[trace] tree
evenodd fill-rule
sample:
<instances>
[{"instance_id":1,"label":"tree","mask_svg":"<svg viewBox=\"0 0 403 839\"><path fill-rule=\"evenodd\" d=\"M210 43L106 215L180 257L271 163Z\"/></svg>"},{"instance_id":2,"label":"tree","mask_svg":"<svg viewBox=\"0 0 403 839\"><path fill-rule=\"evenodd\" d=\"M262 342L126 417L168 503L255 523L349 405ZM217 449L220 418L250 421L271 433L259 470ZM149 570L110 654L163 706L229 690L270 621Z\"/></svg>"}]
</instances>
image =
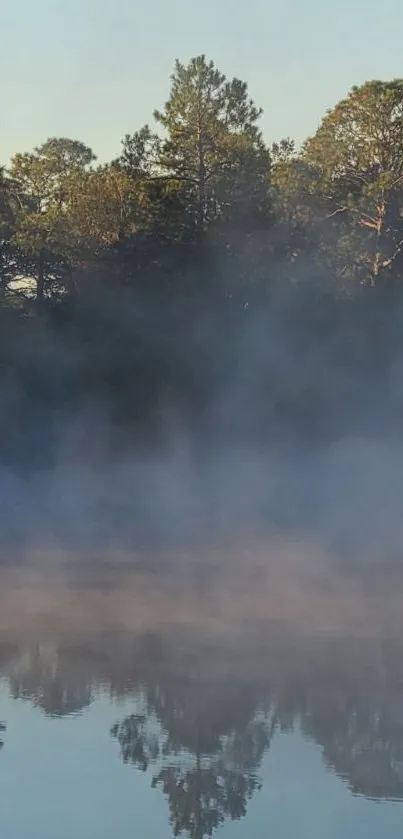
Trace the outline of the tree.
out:
<instances>
[{"instance_id":1,"label":"tree","mask_svg":"<svg viewBox=\"0 0 403 839\"><path fill-rule=\"evenodd\" d=\"M68 220L79 250L83 249L90 255L95 253L100 249L114 244L134 232L139 215L138 211L139 197L132 179L126 172L112 165L106 165L87 172L81 172L75 183L70 195L68 211Z\"/></svg>"},{"instance_id":2,"label":"tree","mask_svg":"<svg viewBox=\"0 0 403 839\"><path fill-rule=\"evenodd\" d=\"M92 150L79 141L62 138L51 138L31 153L17 154L13 157L8 174L12 188L16 222L13 243L18 249L20 254L19 275L33 278L36 286L35 294L37 303L40 307L54 284L68 277L71 269L71 262L75 254L76 242L71 241L68 220L68 211L72 192L76 186L78 177L82 175L95 159Z\"/></svg>"},{"instance_id":3,"label":"tree","mask_svg":"<svg viewBox=\"0 0 403 839\"><path fill-rule=\"evenodd\" d=\"M314 137L308 140L304 147L303 159L310 169L309 193L323 199L326 219L336 219L338 224L338 244L344 246L347 270L366 284L373 285L393 272L401 274L403 266L403 80L399 79L391 82L371 81L359 87L353 87L348 96L327 113Z\"/></svg>"},{"instance_id":4,"label":"tree","mask_svg":"<svg viewBox=\"0 0 403 839\"><path fill-rule=\"evenodd\" d=\"M262 112L249 97L247 84L235 78L230 82L204 55L200 55L185 65L177 60L173 75L170 96L162 111L155 111L155 119L166 130L166 138L162 145L159 161L162 176L176 180L182 184L189 222L200 241L210 220L221 215L226 206L234 203L244 189L244 178L257 170L260 177L267 174L269 159L257 124Z\"/></svg>"},{"instance_id":5,"label":"tree","mask_svg":"<svg viewBox=\"0 0 403 839\"><path fill-rule=\"evenodd\" d=\"M3 289L6 289L9 283L14 277L16 268L16 254L11 241L14 233L15 225L15 214L10 189L10 185L3 168L0 168L0 284Z\"/></svg>"},{"instance_id":6,"label":"tree","mask_svg":"<svg viewBox=\"0 0 403 839\"><path fill-rule=\"evenodd\" d=\"M346 242L343 236L352 232L345 218L340 224L340 217L329 204L329 198L323 194L318 173L301 152L296 149L294 141L285 137L278 143L273 143L271 150L271 196L275 218L273 257L276 263L276 276L279 281L287 280L292 287L309 287L316 299L330 291L333 297L343 295L345 291L342 281L351 252L351 241Z\"/></svg>"},{"instance_id":7,"label":"tree","mask_svg":"<svg viewBox=\"0 0 403 839\"><path fill-rule=\"evenodd\" d=\"M146 125L132 134L126 134L121 144L122 148L121 154L111 164L116 168L121 169L133 179L140 179L151 175L158 164L158 157L161 145L161 141L158 135L152 132L148 125Z\"/></svg>"}]
</instances>

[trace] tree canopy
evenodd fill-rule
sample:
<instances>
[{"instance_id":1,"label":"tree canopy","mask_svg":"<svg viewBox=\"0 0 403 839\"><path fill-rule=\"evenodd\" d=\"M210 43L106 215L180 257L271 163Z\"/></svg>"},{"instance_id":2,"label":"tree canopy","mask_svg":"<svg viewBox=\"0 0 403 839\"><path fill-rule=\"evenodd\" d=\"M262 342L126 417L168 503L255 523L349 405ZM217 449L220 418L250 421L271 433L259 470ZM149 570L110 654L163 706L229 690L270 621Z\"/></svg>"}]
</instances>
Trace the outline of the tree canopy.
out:
<instances>
[{"instance_id":1,"label":"tree canopy","mask_svg":"<svg viewBox=\"0 0 403 839\"><path fill-rule=\"evenodd\" d=\"M101 402L118 423L158 425L162 403L174 404L186 422L206 422L269 437L275 427L285 434L293 427L306 434L331 433L338 421L348 424L370 397L364 384L376 370L389 423L399 424L395 395L386 383L399 353L399 298L403 269L403 80L371 81L353 89L325 115L316 132L299 149L291 137L267 144L260 127L261 107L255 103L244 80L227 78L204 54L185 62L175 61L167 102L154 112L154 123L127 131L113 160L99 163L93 150L80 140L52 137L32 151L17 152L0 171L0 317L3 322L3 376L16 379L19 398L39 401L44 406L63 404L74 411L82 399ZM52 375L44 362L45 347L52 347Z\"/></svg>"}]
</instances>

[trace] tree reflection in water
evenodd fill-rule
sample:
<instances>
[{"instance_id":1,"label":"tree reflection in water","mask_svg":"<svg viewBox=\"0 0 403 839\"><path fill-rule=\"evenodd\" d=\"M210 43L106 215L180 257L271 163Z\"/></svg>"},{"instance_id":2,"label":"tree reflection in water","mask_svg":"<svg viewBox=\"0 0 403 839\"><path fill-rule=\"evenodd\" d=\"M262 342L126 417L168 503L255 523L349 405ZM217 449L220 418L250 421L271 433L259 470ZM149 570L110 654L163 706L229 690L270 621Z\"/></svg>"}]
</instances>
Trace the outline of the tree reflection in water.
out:
<instances>
[{"instance_id":1,"label":"tree reflection in water","mask_svg":"<svg viewBox=\"0 0 403 839\"><path fill-rule=\"evenodd\" d=\"M377 627L359 640L341 632L337 635L277 630L259 623L258 630L217 635L201 626L190 632L157 628L153 631L70 632L10 636L0 648L0 670L12 697L29 701L47 715L62 717L82 712L100 695L115 700L133 701L133 711L114 723L111 732L124 762L150 774L150 783L167 797L172 833L186 835L191 839L209 837L227 820L244 818L251 797L262 787L262 760L277 734L298 731L321 747L325 766L342 778L353 793L379 800L403 800L403 665L401 632L381 637Z\"/></svg>"},{"instance_id":2,"label":"tree reflection in water","mask_svg":"<svg viewBox=\"0 0 403 839\"><path fill-rule=\"evenodd\" d=\"M255 712L242 728L233 727L235 721L231 717L231 708L237 708L237 697L235 693L227 706L227 721L220 733L218 725L223 722L220 706L218 710L218 719L214 717L215 708L204 694L201 684L192 697L202 701L193 706L187 703L187 709L183 711L183 694L179 693L182 709L173 715L171 729L165 712L163 722L156 709L161 706L161 693L155 705L149 698L148 715L131 715L113 726L112 734L119 742L123 759L143 771L152 770L152 787L160 787L168 798L171 823L175 837L184 831L190 837L212 836L214 830L227 818L238 819L246 815L247 802L261 785L258 772L264 752L269 747L273 729L271 720L266 714ZM183 740L181 744L180 730L183 725Z\"/></svg>"},{"instance_id":3,"label":"tree reflection in water","mask_svg":"<svg viewBox=\"0 0 403 839\"><path fill-rule=\"evenodd\" d=\"M192 839L211 835L227 818L238 819L245 816L248 802L261 785L259 768L276 732L291 733L296 729L322 747L325 764L345 781L352 792L369 798L403 800L403 714L401 710L403 697L399 647L369 641L355 644L349 640L319 642L292 638L289 643L292 654L290 659L283 644L272 646L268 659L263 655L260 668L269 675L264 681L256 675L248 680L217 679L213 682L195 677L169 677L169 666L165 672L165 681L154 683L152 675L144 685L142 714L128 716L113 726L112 735L119 743L123 760L151 774L151 783L167 796L174 835L185 834Z\"/></svg>"},{"instance_id":4,"label":"tree reflection in water","mask_svg":"<svg viewBox=\"0 0 403 839\"><path fill-rule=\"evenodd\" d=\"M170 684L166 690L160 688L147 692L147 714L128 716L113 727L112 734L119 742L123 759L144 771L151 768L153 787L160 787L168 798L171 823L175 837L184 831L190 837L212 836L213 832L226 818L237 819L245 816L248 801L261 786L258 771L264 752L269 746L272 733L272 724L269 716L254 709L255 697L243 688L237 691L235 685L194 683L184 680L178 684L174 694Z\"/></svg>"}]
</instances>

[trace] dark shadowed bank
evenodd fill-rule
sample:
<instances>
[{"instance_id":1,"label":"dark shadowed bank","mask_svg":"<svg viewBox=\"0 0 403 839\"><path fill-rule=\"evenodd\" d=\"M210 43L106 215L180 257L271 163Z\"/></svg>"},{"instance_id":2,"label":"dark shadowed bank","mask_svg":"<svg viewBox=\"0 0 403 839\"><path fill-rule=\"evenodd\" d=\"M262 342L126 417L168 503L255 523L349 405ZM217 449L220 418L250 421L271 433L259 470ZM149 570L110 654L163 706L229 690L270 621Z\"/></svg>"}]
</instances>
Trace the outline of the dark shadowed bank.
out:
<instances>
[{"instance_id":1,"label":"dark shadowed bank","mask_svg":"<svg viewBox=\"0 0 403 839\"><path fill-rule=\"evenodd\" d=\"M94 343L80 344L71 324L23 323L24 334L17 339L19 324L3 356L4 361L13 340L15 352L7 361L14 374L4 372L2 399L1 539L6 554L9 543L56 543L72 547L178 545L278 534L313 536L341 552L397 555L401 545L403 445L400 432L399 313L395 307L382 316L378 358L370 326L356 312L348 340L347 321L355 304L347 303L341 317L335 305L321 339L311 315L299 307L293 323L268 309L231 315L204 312L202 322L199 309L178 326L176 312L154 306L140 335L136 337L135 315L125 335L126 307L115 316L123 347L116 349L106 329Z\"/></svg>"}]
</instances>

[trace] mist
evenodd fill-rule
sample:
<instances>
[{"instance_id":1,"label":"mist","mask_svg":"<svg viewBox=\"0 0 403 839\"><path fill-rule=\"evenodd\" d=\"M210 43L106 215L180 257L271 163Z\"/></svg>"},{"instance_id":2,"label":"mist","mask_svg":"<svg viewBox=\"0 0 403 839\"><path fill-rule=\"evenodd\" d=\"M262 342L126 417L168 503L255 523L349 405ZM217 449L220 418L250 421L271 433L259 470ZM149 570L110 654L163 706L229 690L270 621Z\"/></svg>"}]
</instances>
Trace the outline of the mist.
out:
<instances>
[{"instance_id":1,"label":"mist","mask_svg":"<svg viewBox=\"0 0 403 839\"><path fill-rule=\"evenodd\" d=\"M244 543L269 545L279 540L314 543L341 562L399 563L403 516L403 443L399 434L400 401L399 356L395 354L401 316L394 307L383 313L381 338L382 362L375 365L370 323L362 317L351 329L344 310L357 304L346 302L341 316L334 304L332 330L320 328L324 308L308 308L302 297L300 308L284 309L284 300L271 295L270 303L217 311L192 305L178 326L177 313L134 295L135 319L125 306L114 309L111 333L122 335L123 350L109 340L95 370L88 394L82 370L89 362L86 347L73 344L70 334L42 324L40 344L19 344L20 366L14 379L12 398L4 383L2 391L3 463L0 474L2 560L8 563L45 549L65 558L78 549L94 561L98 554L126 551L127 558L148 550L185 549L210 548ZM132 360L118 384L95 380L103 364L117 371L126 351ZM91 313L92 319L112 317L107 293ZM133 345L142 349L141 361L133 361ZM32 377L36 377L36 391L33 395Z\"/></svg>"},{"instance_id":2,"label":"mist","mask_svg":"<svg viewBox=\"0 0 403 839\"><path fill-rule=\"evenodd\" d=\"M403 88L401 82L369 82L353 89L343 103L344 123L335 107L299 151L290 137L268 146L258 126L262 111L250 96L246 82L226 79L203 54L184 65L176 60L167 104L153 116L163 133L144 126L122 139L120 154L106 165L97 165L95 152L79 140L51 137L31 153L16 153L0 177L0 536L2 562L36 562L41 551L68 565L79 552L94 560L103 554L149 564L164 552L208 550L286 543L317 545L329 563L399 565L402 526L403 310L402 286L401 135L395 129ZM385 125L382 153L374 126L381 106ZM363 120L362 100L376 117Z\"/></svg>"}]
</instances>

